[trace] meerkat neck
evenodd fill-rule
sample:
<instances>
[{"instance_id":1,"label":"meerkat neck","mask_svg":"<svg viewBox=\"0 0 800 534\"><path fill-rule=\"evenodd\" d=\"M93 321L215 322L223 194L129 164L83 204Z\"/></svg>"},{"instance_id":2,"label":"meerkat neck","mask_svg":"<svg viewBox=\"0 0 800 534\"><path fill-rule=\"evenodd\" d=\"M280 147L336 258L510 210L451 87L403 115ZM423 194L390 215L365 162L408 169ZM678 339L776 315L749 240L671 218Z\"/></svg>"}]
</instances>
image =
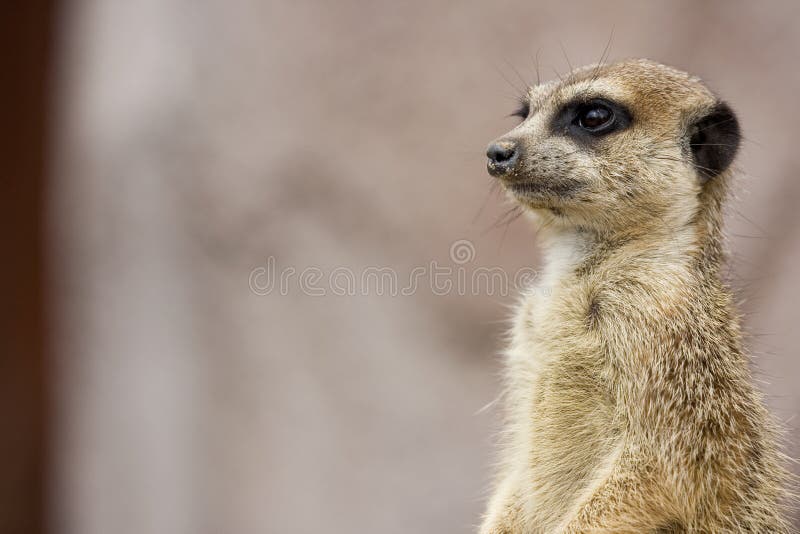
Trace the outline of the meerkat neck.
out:
<instances>
[{"instance_id":1,"label":"meerkat neck","mask_svg":"<svg viewBox=\"0 0 800 534\"><path fill-rule=\"evenodd\" d=\"M679 265L699 271L703 277L718 277L721 263L724 258L719 213L709 213L704 210L690 220L660 220L655 224L637 226L617 232L599 231L581 226L545 225L538 232L538 241L544 253L544 270L541 278L543 286L560 284L577 272L587 272L606 264L609 259L616 258L620 268L635 269L635 263L618 260L638 258L651 258L645 264L649 270L661 267L672 269Z\"/></svg>"},{"instance_id":2,"label":"meerkat neck","mask_svg":"<svg viewBox=\"0 0 800 534\"><path fill-rule=\"evenodd\" d=\"M539 232L539 241L544 253L545 259L543 274L540 278L540 285L545 288L550 288L562 283L593 251L598 246L594 236L578 228L562 227L560 228L550 228Z\"/></svg>"}]
</instances>

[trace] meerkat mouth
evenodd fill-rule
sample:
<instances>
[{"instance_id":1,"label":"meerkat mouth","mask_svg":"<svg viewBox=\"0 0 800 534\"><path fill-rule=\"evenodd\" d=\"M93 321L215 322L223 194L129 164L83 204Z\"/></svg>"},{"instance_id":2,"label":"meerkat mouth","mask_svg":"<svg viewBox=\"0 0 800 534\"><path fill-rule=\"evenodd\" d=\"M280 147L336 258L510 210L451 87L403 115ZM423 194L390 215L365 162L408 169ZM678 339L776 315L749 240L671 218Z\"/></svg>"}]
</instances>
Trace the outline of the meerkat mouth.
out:
<instances>
[{"instance_id":1,"label":"meerkat mouth","mask_svg":"<svg viewBox=\"0 0 800 534\"><path fill-rule=\"evenodd\" d=\"M529 200L533 198L539 200L544 197L553 198L573 198L582 187L580 183L574 182L555 182L543 180L534 180L512 181L502 180L504 187L515 196L523 200Z\"/></svg>"}]
</instances>

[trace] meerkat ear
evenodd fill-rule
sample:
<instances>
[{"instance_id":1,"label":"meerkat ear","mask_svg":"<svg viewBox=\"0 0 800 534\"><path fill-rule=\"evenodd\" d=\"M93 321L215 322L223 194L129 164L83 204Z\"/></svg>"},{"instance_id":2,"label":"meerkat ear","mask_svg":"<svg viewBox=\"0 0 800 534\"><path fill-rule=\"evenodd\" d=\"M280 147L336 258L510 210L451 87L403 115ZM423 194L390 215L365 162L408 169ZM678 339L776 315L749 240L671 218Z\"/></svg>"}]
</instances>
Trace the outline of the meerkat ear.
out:
<instances>
[{"instance_id":1,"label":"meerkat ear","mask_svg":"<svg viewBox=\"0 0 800 534\"><path fill-rule=\"evenodd\" d=\"M719 101L708 113L694 124L691 130L690 146L694 163L703 182L715 177L728 168L737 153L740 142L740 130L737 118L726 102Z\"/></svg>"}]
</instances>

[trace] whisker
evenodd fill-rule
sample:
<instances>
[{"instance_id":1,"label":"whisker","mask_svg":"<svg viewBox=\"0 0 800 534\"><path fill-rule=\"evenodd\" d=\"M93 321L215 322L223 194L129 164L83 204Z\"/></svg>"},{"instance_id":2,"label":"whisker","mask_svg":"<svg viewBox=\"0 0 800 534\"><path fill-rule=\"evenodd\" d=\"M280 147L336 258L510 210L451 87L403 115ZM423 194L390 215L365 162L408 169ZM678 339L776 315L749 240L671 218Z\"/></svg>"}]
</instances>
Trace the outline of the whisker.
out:
<instances>
[{"instance_id":1,"label":"whisker","mask_svg":"<svg viewBox=\"0 0 800 534\"><path fill-rule=\"evenodd\" d=\"M515 85L497 65L494 65L494 67L497 72L514 90L516 94L522 93L523 91Z\"/></svg>"},{"instance_id":2,"label":"whisker","mask_svg":"<svg viewBox=\"0 0 800 534\"><path fill-rule=\"evenodd\" d=\"M534 63L536 74L537 81L537 85L541 84L540 70L539 65L539 61L540 49L537 49L535 56L532 58Z\"/></svg>"},{"instance_id":3,"label":"whisker","mask_svg":"<svg viewBox=\"0 0 800 534\"><path fill-rule=\"evenodd\" d=\"M614 35L615 27L612 27L608 40L606 44L591 79L596 79L601 69L604 65L607 60L607 56L610 52L610 49Z\"/></svg>"},{"instance_id":4,"label":"whisker","mask_svg":"<svg viewBox=\"0 0 800 534\"><path fill-rule=\"evenodd\" d=\"M531 84L527 80L523 78L518 69L508 60L504 60L507 66L512 69L512 70L520 81L522 82L525 89L522 93L527 94L527 90Z\"/></svg>"},{"instance_id":5,"label":"whisker","mask_svg":"<svg viewBox=\"0 0 800 534\"><path fill-rule=\"evenodd\" d=\"M496 180L492 180L489 190L486 195L478 211L472 220L472 224L475 224L480 217L484 210L488 204L489 199L498 191L499 184Z\"/></svg>"},{"instance_id":6,"label":"whisker","mask_svg":"<svg viewBox=\"0 0 800 534\"><path fill-rule=\"evenodd\" d=\"M559 45L569 68L569 69L571 73L574 69L569 59L565 48L562 41L559 40Z\"/></svg>"},{"instance_id":7,"label":"whisker","mask_svg":"<svg viewBox=\"0 0 800 534\"><path fill-rule=\"evenodd\" d=\"M515 213L507 222L505 226L498 250L498 252L502 249L508 229L512 223L518 219L524 212L524 208L517 206L518 210Z\"/></svg>"}]
</instances>

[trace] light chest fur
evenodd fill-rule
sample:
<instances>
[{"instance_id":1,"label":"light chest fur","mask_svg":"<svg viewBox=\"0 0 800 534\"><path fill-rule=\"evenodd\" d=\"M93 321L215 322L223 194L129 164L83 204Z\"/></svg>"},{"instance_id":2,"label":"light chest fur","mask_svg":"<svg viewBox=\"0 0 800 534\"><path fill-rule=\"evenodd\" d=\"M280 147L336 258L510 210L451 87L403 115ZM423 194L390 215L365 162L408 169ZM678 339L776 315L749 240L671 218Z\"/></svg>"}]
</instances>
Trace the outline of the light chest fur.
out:
<instances>
[{"instance_id":1,"label":"light chest fur","mask_svg":"<svg viewBox=\"0 0 800 534\"><path fill-rule=\"evenodd\" d=\"M587 254L589 243L573 229L555 234L544 243L545 261L542 274L522 298L515 316L507 359L512 411L509 438L515 457L528 459L520 469L520 484L531 491L521 511L527 521L549 529L555 527L574 505L594 477L603 477L604 460L618 446L618 436L608 430L614 425L607 365L600 340L587 334L586 288L575 284L574 273Z\"/></svg>"}]
</instances>

